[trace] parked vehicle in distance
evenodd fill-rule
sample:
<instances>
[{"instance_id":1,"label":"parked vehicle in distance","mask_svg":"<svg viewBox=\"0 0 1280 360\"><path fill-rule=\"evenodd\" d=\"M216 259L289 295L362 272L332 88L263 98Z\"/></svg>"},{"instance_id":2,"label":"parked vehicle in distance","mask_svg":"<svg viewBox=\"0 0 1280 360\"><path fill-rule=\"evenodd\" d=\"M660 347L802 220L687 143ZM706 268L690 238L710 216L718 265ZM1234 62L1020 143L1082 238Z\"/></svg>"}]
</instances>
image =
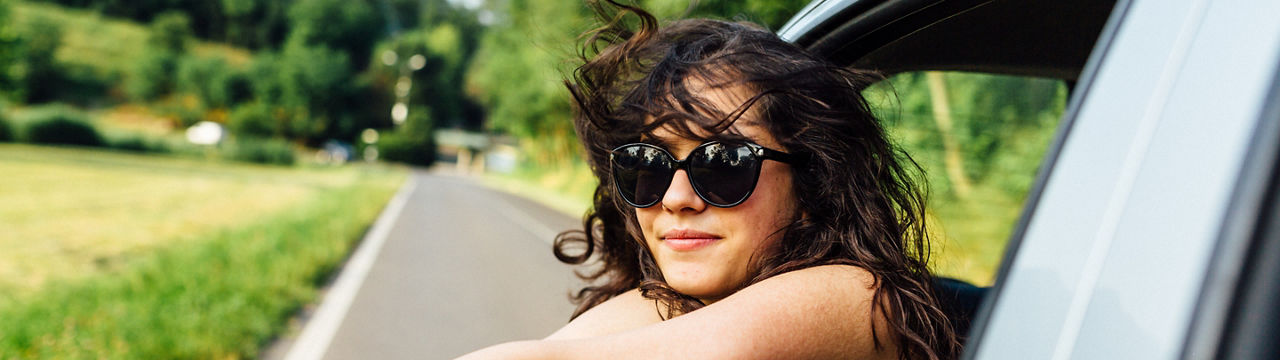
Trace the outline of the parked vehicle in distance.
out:
<instances>
[{"instance_id":1,"label":"parked vehicle in distance","mask_svg":"<svg viewBox=\"0 0 1280 360\"><path fill-rule=\"evenodd\" d=\"M844 66L879 71L890 78L934 86L949 78L934 73L1048 79L1067 94L1043 149L1021 153L1016 146L1004 161L1027 160L1039 162L1021 212L1009 226L1009 238L992 287L943 298L981 303L973 314L958 309L957 316L972 317L964 353L968 359L1280 359L1280 167L1280 20L1280 2L1272 0L814 0L778 32L779 36ZM1000 114L964 114L970 139L1023 124ZM954 143L965 140L934 137L935 129L898 136L909 141ZM916 123L947 126L936 102L932 108L936 120ZM895 87L903 105L911 100L913 88ZM975 92L1015 90L978 87ZM951 187L963 185L963 171ZM982 127L984 115L994 120Z\"/></svg>"}]
</instances>

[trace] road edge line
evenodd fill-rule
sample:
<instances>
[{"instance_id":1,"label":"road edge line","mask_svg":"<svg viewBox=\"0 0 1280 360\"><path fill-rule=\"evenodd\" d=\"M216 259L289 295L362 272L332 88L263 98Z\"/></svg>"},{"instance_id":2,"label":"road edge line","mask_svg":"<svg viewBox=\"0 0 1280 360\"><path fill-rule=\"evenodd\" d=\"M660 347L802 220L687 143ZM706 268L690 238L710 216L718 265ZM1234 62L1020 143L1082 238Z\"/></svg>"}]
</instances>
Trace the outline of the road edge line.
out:
<instances>
[{"instance_id":1,"label":"road edge line","mask_svg":"<svg viewBox=\"0 0 1280 360\"><path fill-rule=\"evenodd\" d=\"M410 196L417 187L417 174L410 173L404 184L386 206L347 263L342 269L333 285L323 297L317 310L304 327L296 342L292 345L284 359L289 360L321 360L327 351L334 336L341 325L355 297L379 253L391 229L395 224Z\"/></svg>"}]
</instances>

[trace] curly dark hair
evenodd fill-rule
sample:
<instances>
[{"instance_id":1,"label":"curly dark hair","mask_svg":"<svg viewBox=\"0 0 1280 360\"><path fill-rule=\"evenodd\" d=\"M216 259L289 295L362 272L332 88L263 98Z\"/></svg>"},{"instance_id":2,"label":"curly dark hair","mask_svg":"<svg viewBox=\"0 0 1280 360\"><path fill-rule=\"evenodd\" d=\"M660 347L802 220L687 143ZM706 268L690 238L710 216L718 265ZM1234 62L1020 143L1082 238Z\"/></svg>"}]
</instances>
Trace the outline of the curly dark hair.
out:
<instances>
[{"instance_id":1,"label":"curly dark hair","mask_svg":"<svg viewBox=\"0 0 1280 360\"><path fill-rule=\"evenodd\" d=\"M925 225L925 187L921 168L890 141L860 92L881 77L874 74L835 66L779 38L755 24L701 19L678 20L659 28L657 18L638 8L611 0L587 2L603 25L583 35L579 56L582 63L565 82L574 100L574 125L599 184L594 193L593 208L583 219L584 230L561 233L555 241L555 257L568 264L592 263L577 274L590 283L572 298L579 305L573 317L623 292L639 287L642 296L664 303L670 310L665 316L693 311L704 305L695 298L679 293L666 284L638 227L635 210L616 195L608 158L611 148L652 136L654 130L664 126L689 139L742 139L730 125L746 114L760 122L788 152L803 160L791 169L798 208L793 220L783 229L782 240L753 259L753 276L743 287L788 271L828 264L854 265L870 272L876 279L873 310L882 312L903 359L950 359L959 355L959 340L933 293L928 263L929 243ZM745 88L752 94L737 109L726 114L690 90L690 80L715 88ZM872 326L877 349L883 337Z\"/></svg>"}]
</instances>

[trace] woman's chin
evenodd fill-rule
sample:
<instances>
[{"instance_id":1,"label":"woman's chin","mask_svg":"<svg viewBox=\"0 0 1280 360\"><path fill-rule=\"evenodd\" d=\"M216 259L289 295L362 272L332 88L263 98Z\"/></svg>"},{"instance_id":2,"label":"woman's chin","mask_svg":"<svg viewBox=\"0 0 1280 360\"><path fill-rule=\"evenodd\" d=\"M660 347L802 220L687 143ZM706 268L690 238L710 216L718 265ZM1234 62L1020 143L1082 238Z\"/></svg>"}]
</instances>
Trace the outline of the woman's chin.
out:
<instances>
[{"instance_id":1,"label":"woman's chin","mask_svg":"<svg viewBox=\"0 0 1280 360\"><path fill-rule=\"evenodd\" d=\"M671 275L664 272L664 276L668 285L678 292L705 301L718 299L731 290L725 286L727 282L721 277L699 272L685 272L676 270Z\"/></svg>"}]
</instances>

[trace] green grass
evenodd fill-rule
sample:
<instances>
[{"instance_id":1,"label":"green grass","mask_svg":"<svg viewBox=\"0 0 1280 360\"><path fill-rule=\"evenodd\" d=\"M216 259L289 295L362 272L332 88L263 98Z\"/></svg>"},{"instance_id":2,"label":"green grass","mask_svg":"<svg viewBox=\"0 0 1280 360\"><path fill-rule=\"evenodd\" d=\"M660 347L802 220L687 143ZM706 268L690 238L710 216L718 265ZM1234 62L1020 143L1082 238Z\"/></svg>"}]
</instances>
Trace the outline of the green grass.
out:
<instances>
[{"instance_id":1,"label":"green grass","mask_svg":"<svg viewBox=\"0 0 1280 360\"><path fill-rule=\"evenodd\" d=\"M524 166L509 174L487 173L481 178L482 182L489 187L526 197L572 217L579 218L592 206L592 196L596 187L596 180L584 162L568 162L567 164L553 168Z\"/></svg>"},{"instance_id":2,"label":"green grass","mask_svg":"<svg viewBox=\"0 0 1280 360\"><path fill-rule=\"evenodd\" d=\"M24 269L7 269L45 278L37 284L9 284L0 291L0 359L155 358L250 358L284 327L292 313L315 297L316 287L342 260L404 178L403 170L381 167L311 168L266 167L81 150L0 144L0 192L1 216L0 267L29 258Z\"/></svg>"},{"instance_id":3,"label":"green grass","mask_svg":"<svg viewBox=\"0 0 1280 360\"><path fill-rule=\"evenodd\" d=\"M205 232L240 224L293 207L327 190L350 186L359 180L359 173L352 171L312 170L257 166L67 148L0 144L0 179L0 228L7 230L0 233L0 288L9 293L21 293L38 288L47 280L81 276L124 262L157 246L171 244L186 235Z\"/></svg>"}]
</instances>

